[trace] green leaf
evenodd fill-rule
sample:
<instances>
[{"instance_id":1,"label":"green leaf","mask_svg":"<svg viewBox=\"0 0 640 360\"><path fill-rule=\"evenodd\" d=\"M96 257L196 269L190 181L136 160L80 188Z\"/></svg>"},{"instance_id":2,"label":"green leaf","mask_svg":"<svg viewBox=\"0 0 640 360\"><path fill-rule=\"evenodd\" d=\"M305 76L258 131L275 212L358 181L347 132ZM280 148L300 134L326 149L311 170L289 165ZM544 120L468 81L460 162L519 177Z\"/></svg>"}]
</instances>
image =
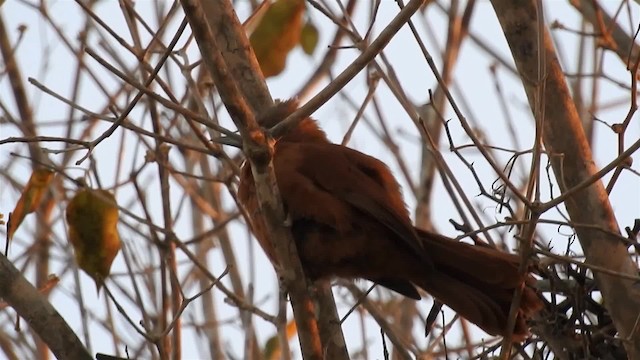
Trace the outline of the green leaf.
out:
<instances>
[{"instance_id":1,"label":"green leaf","mask_svg":"<svg viewBox=\"0 0 640 360\"><path fill-rule=\"evenodd\" d=\"M312 22L308 21L302 28L300 40L300 44L304 52L308 55L312 55L316 48L318 44L319 40L319 33L317 28Z\"/></svg>"}]
</instances>

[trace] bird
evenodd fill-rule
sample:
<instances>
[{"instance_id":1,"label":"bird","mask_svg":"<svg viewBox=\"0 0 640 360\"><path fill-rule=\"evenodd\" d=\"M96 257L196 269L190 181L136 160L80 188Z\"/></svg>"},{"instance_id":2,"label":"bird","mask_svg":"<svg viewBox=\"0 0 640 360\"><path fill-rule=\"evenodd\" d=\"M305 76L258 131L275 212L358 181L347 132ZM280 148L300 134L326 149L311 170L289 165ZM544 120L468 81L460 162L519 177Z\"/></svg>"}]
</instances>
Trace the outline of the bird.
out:
<instances>
[{"instance_id":1,"label":"bird","mask_svg":"<svg viewBox=\"0 0 640 360\"><path fill-rule=\"evenodd\" d=\"M490 335L511 336L513 341L522 341L530 335L527 320L543 307L543 302L533 286L536 278L527 273L513 333L507 334L506 328L514 290L524 282L519 271L520 260L518 256L485 246L467 244L414 226L404 201L400 186L388 167L380 160L345 146L330 142L326 134L312 118L306 117L275 140L272 162L278 188L287 219L305 275L312 281L335 278L366 279L412 299L421 300L420 288ZM266 229L249 163L245 162L242 166L238 188L238 200L247 212L255 236L269 259L277 266L278 260ZM297 100L277 100L272 107L257 117L260 126L269 129L278 124L297 109Z\"/></svg>"}]
</instances>

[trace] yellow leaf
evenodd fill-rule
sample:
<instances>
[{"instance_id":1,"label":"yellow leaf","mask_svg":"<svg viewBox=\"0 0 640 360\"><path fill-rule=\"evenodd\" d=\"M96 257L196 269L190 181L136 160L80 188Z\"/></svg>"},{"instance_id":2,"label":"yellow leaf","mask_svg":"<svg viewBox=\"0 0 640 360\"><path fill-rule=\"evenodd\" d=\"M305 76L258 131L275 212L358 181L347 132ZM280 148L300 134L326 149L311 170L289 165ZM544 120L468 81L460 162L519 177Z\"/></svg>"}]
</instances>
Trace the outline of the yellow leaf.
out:
<instances>
[{"instance_id":1,"label":"yellow leaf","mask_svg":"<svg viewBox=\"0 0 640 360\"><path fill-rule=\"evenodd\" d=\"M281 358L281 347L280 347L277 334L269 338L265 344L263 352L263 357L268 360L273 360Z\"/></svg>"},{"instance_id":2,"label":"yellow leaf","mask_svg":"<svg viewBox=\"0 0 640 360\"><path fill-rule=\"evenodd\" d=\"M27 184L23 190L19 199L12 213L10 214L8 223L7 238L10 240L26 216L37 209L54 176L54 172L47 169L37 169L32 174Z\"/></svg>"},{"instance_id":3,"label":"yellow leaf","mask_svg":"<svg viewBox=\"0 0 640 360\"><path fill-rule=\"evenodd\" d=\"M301 31L300 44L304 52L308 55L312 55L316 48L319 40L319 34L318 30L313 23L308 21L304 26Z\"/></svg>"},{"instance_id":4,"label":"yellow leaf","mask_svg":"<svg viewBox=\"0 0 640 360\"><path fill-rule=\"evenodd\" d=\"M264 347L263 353L263 357L268 360L276 360L281 358L281 347L279 343L278 335L276 334L268 339ZM296 329L297 331L295 320L291 319L287 324L286 329L287 340L291 340L296 333Z\"/></svg>"},{"instance_id":5,"label":"yellow leaf","mask_svg":"<svg viewBox=\"0 0 640 360\"><path fill-rule=\"evenodd\" d=\"M280 74L284 69L288 53L298 44L301 34L303 17L305 6L304 0L276 0L268 9L250 37L250 41L264 76L269 77Z\"/></svg>"},{"instance_id":6,"label":"yellow leaf","mask_svg":"<svg viewBox=\"0 0 640 360\"><path fill-rule=\"evenodd\" d=\"M112 194L105 190L81 189L68 204L66 211L66 217L69 227L69 240L73 246L78 266L88 274L96 283L98 293L110 271L111 265L121 247L120 240L117 230L118 210L115 198Z\"/></svg>"}]
</instances>

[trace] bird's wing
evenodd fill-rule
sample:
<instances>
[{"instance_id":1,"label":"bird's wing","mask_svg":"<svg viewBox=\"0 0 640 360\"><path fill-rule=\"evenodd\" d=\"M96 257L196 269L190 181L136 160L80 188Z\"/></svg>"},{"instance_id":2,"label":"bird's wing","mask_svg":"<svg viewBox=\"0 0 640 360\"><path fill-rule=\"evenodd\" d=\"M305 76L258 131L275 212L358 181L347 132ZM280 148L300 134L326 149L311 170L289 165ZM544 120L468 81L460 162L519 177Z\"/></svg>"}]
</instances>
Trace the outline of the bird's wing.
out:
<instances>
[{"instance_id":1,"label":"bird's wing","mask_svg":"<svg viewBox=\"0 0 640 360\"><path fill-rule=\"evenodd\" d=\"M276 169L281 193L290 213L304 214L336 228L350 224L340 224L341 218L349 220L349 214L354 208L376 220L397 235L411 252L422 258L427 257L419 241L404 204L399 185L385 164L374 158L340 145L332 144L323 144L281 143L276 148Z\"/></svg>"}]
</instances>

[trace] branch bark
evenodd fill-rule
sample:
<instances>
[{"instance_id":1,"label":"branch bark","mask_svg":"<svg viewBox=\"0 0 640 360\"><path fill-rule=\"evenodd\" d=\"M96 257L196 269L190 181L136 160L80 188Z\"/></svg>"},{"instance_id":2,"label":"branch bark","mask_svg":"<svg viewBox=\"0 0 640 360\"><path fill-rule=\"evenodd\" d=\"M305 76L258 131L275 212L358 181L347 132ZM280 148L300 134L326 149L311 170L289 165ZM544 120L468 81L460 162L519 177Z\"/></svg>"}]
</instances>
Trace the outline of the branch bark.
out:
<instances>
[{"instance_id":1,"label":"branch bark","mask_svg":"<svg viewBox=\"0 0 640 360\"><path fill-rule=\"evenodd\" d=\"M303 356L309 359L322 359L322 348L313 303L309 295L306 279L290 232L285 225L285 217L272 166L273 142L257 124L255 116L271 106L271 99L263 80L258 82L264 90L257 95L261 101L257 101L245 92L257 90L239 80L257 72L257 64L231 4L226 0L211 1L209 5L215 7L209 11L218 15L209 20L221 19L218 23L211 24L205 19L202 3L197 0L181 0L182 5L203 58L226 108L243 137L243 149L251 166L256 186L257 194L265 219L265 224L272 237L272 242L282 266L279 276L283 286L290 296ZM249 99L253 99L254 103L248 104ZM242 60L235 59L238 55Z\"/></svg>"},{"instance_id":2,"label":"branch bark","mask_svg":"<svg viewBox=\"0 0 640 360\"><path fill-rule=\"evenodd\" d=\"M4 19L0 15L0 49L5 65L5 69L11 85L14 98L21 120L19 124L22 132L28 137L37 137L37 132L32 109L24 84L23 77L17 60L15 56L15 50L10 42ZM49 254L51 246L51 229L50 225L52 212L54 205L53 197L50 192L44 198L40 207L36 212L36 222L37 226L34 247L36 251L36 269L35 280L36 286L43 286L47 281L49 273ZM50 161L38 143L29 143L29 150L30 156L33 161L33 170L37 169L42 164L49 164ZM47 348L48 344L36 339L37 350L42 359L46 359L50 356ZM23 316L17 308L18 315ZM44 341L43 334L38 333Z\"/></svg>"},{"instance_id":3,"label":"branch bark","mask_svg":"<svg viewBox=\"0 0 640 360\"><path fill-rule=\"evenodd\" d=\"M92 359L91 355L73 331L62 317L44 297L28 282L5 256L0 253L0 298L4 299L29 325L58 359Z\"/></svg>"},{"instance_id":4,"label":"branch bark","mask_svg":"<svg viewBox=\"0 0 640 360\"><path fill-rule=\"evenodd\" d=\"M551 157L551 163L558 183L563 193L595 174L597 169L577 111L571 96L546 26L542 44L538 44L536 1L493 0L492 3L506 37L533 111L541 101L544 107L543 134L544 145ZM604 232L580 228L575 229L585 254L587 263L632 276L637 274L638 270L632 261L624 244L608 232L618 234L619 230L614 214L601 180L575 193L564 202L572 222L593 224L605 230ZM636 321L640 313L640 290L634 286L634 281L594 271L594 277L605 300L605 305L613 320L630 358L640 358L640 333ZM546 73L538 76L539 67L538 59L544 59ZM544 98L537 99L538 87L545 86ZM544 79L544 84L535 84L537 78ZM545 52L540 56L539 51Z\"/></svg>"}]
</instances>

